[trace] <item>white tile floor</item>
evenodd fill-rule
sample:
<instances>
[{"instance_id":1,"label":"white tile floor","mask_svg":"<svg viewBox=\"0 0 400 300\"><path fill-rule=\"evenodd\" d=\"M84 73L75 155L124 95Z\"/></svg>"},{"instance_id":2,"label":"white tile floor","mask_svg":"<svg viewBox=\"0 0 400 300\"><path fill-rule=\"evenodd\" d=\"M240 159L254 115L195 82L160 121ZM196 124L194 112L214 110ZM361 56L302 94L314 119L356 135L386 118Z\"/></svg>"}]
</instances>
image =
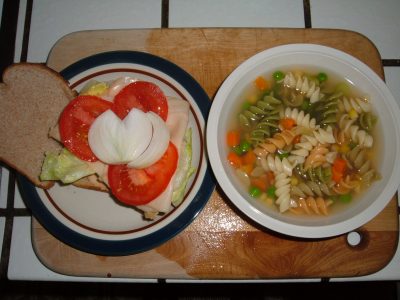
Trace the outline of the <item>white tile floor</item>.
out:
<instances>
[{"instance_id":1,"label":"white tile floor","mask_svg":"<svg viewBox=\"0 0 400 300\"><path fill-rule=\"evenodd\" d=\"M385 76L386 82L390 90L394 96L396 100L400 107L400 67L384 67Z\"/></svg>"},{"instance_id":2,"label":"white tile floor","mask_svg":"<svg viewBox=\"0 0 400 300\"><path fill-rule=\"evenodd\" d=\"M48 54L52 46L63 36L74 31L100 29L133 28L159 28L161 25L161 0L148 0L144 1L136 0L118 0L114 1L102 0L87 0L83 1L79 0L61 1L42 0L34 2L31 25L31 30L28 55L28 61L35 62L45 62Z\"/></svg>"},{"instance_id":3,"label":"white tile floor","mask_svg":"<svg viewBox=\"0 0 400 300\"><path fill-rule=\"evenodd\" d=\"M0 178L0 208L6 208L7 206L7 198L8 180L9 173L8 169L4 168L0 168L1 175Z\"/></svg>"},{"instance_id":4,"label":"white tile floor","mask_svg":"<svg viewBox=\"0 0 400 300\"><path fill-rule=\"evenodd\" d=\"M169 27L297 27L304 28L303 0L283 0L279 1L269 0L254 0L250 1L242 0L205 0L201 1L191 0L170 0L169 19Z\"/></svg>"},{"instance_id":5,"label":"white tile floor","mask_svg":"<svg viewBox=\"0 0 400 300\"><path fill-rule=\"evenodd\" d=\"M375 43L383 58L400 58L400 33L399 35L400 21L399 15L400 7L400 2L397 0L384 0L380 1L370 0L337 0L333 1L329 0L310 0L311 7L312 25L313 28L337 28L354 30L363 34Z\"/></svg>"}]
</instances>

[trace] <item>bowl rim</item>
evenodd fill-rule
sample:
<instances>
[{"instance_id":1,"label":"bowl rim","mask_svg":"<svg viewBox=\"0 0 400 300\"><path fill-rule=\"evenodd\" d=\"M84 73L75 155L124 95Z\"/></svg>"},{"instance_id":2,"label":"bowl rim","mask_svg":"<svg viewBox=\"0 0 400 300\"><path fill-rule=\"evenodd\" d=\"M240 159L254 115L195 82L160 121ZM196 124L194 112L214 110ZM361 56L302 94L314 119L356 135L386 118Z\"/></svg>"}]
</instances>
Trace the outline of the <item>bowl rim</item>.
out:
<instances>
[{"instance_id":1,"label":"bowl rim","mask_svg":"<svg viewBox=\"0 0 400 300\"><path fill-rule=\"evenodd\" d=\"M233 204L255 222L268 229L291 236L306 238L324 238L338 235L352 231L368 222L383 210L396 193L399 185L400 167L394 168L381 195L366 208L356 215L346 220L333 224L314 226L291 224L274 218L260 211L245 201L224 172L224 167L217 147L218 135L217 131L220 113L226 98L230 91L240 79L242 74L246 74L259 64L276 56L292 54L296 52L305 52L328 56L345 63L356 69L373 82L386 100L389 109L393 117L396 136L395 144L397 153L400 153L400 118L396 118L400 113L399 106L385 83L373 70L360 60L340 50L323 45L302 43L297 43L278 46L261 51L247 59L234 69L221 85L213 99L207 122L206 134L207 148L210 163L218 183Z\"/></svg>"}]
</instances>

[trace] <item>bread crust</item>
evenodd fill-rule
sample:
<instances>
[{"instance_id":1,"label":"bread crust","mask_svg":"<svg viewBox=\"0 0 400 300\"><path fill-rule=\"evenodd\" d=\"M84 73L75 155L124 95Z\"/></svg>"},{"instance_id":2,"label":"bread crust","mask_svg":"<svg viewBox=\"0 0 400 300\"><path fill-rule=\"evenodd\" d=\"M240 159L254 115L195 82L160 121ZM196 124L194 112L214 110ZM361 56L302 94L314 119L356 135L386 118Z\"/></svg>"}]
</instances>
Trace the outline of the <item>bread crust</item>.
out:
<instances>
[{"instance_id":1,"label":"bread crust","mask_svg":"<svg viewBox=\"0 0 400 300\"><path fill-rule=\"evenodd\" d=\"M39 176L45 151L59 151L62 147L59 143L48 137L49 128L57 124L60 114L69 101L75 97L75 93L70 89L69 84L61 75L43 64L35 63L17 63L8 67L3 74L3 83L0 83L0 134L0 160L28 178L32 183L42 188L50 188L54 183L50 181L40 181Z\"/></svg>"}]
</instances>

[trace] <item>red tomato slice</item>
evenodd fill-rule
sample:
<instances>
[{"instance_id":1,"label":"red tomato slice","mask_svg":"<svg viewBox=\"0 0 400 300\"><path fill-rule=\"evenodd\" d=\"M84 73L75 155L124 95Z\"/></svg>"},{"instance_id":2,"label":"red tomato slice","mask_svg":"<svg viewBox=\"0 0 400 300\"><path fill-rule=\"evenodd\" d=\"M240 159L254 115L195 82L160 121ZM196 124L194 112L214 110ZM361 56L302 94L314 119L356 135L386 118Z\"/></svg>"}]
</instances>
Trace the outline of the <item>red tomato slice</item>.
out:
<instances>
[{"instance_id":1,"label":"red tomato slice","mask_svg":"<svg viewBox=\"0 0 400 300\"><path fill-rule=\"evenodd\" d=\"M140 109L145 112L152 111L156 113L165 121L166 121L168 113L168 107L167 98L159 87L153 83L144 81L137 81L130 84L125 87L115 96L114 101L113 111L123 120L132 108L136 108Z\"/></svg>"},{"instance_id":2,"label":"red tomato slice","mask_svg":"<svg viewBox=\"0 0 400 300\"><path fill-rule=\"evenodd\" d=\"M61 114L59 122L59 126L61 141L67 149L81 159L87 161L98 161L97 157L92 152L88 143L88 134L90 126L97 117L105 111L111 108L112 103L95 96L83 95L84 96L79 96L71 101L65 108Z\"/></svg>"},{"instance_id":3,"label":"red tomato slice","mask_svg":"<svg viewBox=\"0 0 400 300\"><path fill-rule=\"evenodd\" d=\"M161 159L149 167L142 169L128 168L127 165L110 165L108 169L108 181L113 195L122 202L130 206L143 205L148 203L161 194L167 187L177 167L178 159L178 153L176 147L170 141L169 146Z\"/></svg>"}]
</instances>

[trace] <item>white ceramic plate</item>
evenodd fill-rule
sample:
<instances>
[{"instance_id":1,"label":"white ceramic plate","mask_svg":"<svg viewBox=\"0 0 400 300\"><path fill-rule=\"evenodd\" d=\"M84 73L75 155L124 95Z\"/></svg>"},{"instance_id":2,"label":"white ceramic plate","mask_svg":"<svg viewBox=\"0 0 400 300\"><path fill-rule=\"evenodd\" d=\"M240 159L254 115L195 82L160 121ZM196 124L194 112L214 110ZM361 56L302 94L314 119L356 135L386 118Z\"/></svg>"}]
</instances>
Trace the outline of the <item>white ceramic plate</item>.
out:
<instances>
[{"instance_id":1,"label":"white ceramic plate","mask_svg":"<svg viewBox=\"0 0 400 300\"><path fill-rule=\"evenodd\" d=\"M78 188L71 185L63 186L57 185L46 191L34 187L24 178L20 176L21 192L27 204L32 210L35 217L41 222L43 226L61 240L81 250L102 255L122 255L135 253L152 248L170 239L186 227L195 218L207 201L214 187L209 171L205 155L204 138L205 119L209 109L210 101L207 95L197 82L186 72L174 64L159 57L145 53L128 51L118 51L97 54L79 61L60 72L70 83L71 87L78 91L90 80L107 81L116 79L122 76L128 76L156 83L167 96L174 96L188 101L191 107L189 119L189 125L192 129L193 149L193 165L196 169L196 173L192 177L187 187L184 201L176 208L171 207L170 212L157 217L153 222L143 219L142 214L131 207L120 205L107 193Z\"/></svg>"},{"instance_id":2,"label":"white ceramic plate","mask_svg":"<svg viewBox=\"0 0 400 300\"><path fill-rule=\"evenodd\" d=\"M400 178L400 165L395 162L400 155L400 112L397 104L384 82L367 66L357 59L345 53L335 49L318 45L308 44L290 44L269 49L261 52L248 59L235 69L223 83L213 101L207 124L207 142L210 161L217 180L224 191L230 199L242 212L255 221L265 227L281 233L293 236L309 238L320 238L338 235L355 229L366 223L378 214L387 204L396 192ZM252 199L242 187L233 173L233 169L227 162L228 147L225 142L228 120L233 115L232 111L236 106L234 102L245 88L259 75L282 69L294 68L292 66L324 70L328 73L338 74L353 84L364 93L370 96L371 102L379 119L378 124L383 130L378 140L381 144L380 148L378 170L382 176L381 180L374 182L365 195L342 212L325 217L303 218L282 214L269 208Z\"/></svg>"}]
</instances>

